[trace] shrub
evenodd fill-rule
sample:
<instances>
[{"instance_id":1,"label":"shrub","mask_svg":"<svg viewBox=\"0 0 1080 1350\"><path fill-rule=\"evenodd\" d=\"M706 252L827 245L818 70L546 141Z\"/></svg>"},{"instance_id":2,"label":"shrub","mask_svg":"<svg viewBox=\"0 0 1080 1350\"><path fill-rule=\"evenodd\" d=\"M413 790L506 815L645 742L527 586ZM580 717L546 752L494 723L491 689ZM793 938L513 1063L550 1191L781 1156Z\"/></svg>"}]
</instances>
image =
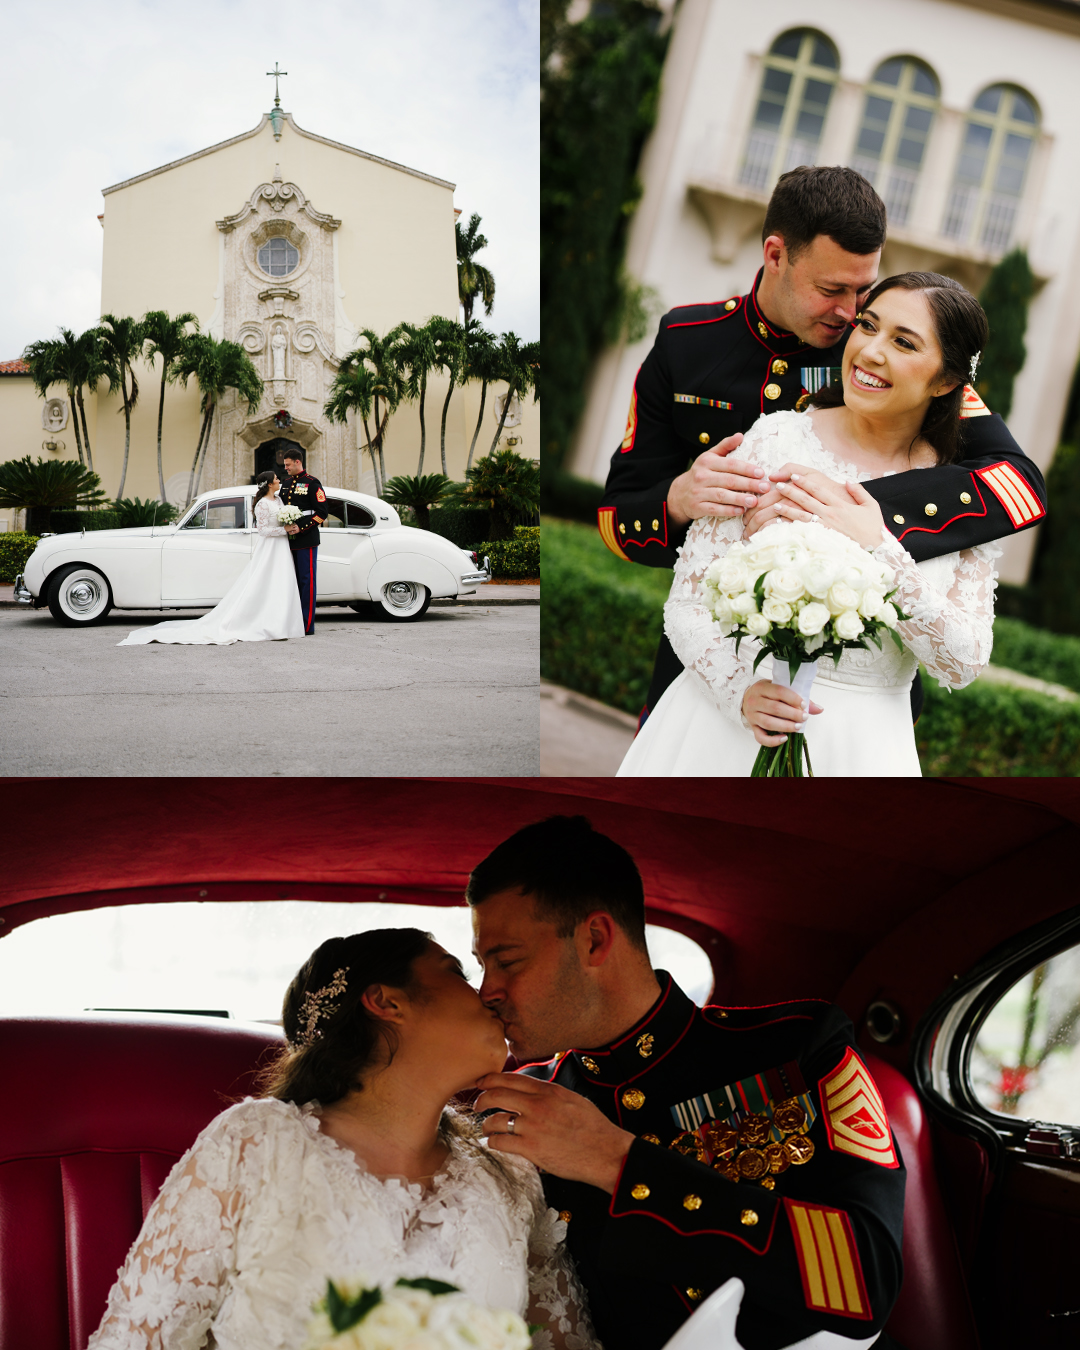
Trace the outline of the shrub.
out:
<instances>
[{"instance_id":1,"label":"shrub","mask_svg":"<svg viewBox=\"0 0 1080 1350\"><path fill-rule=\"evenodd\" d=\"M1080 776L1080 704L1067 704L1049 696L981 680L961 691L945 691L924 674L925 705L915 733L924 775L931 776Z\"/></svg>"},{"instance_id":2,"label":"shrub","mask_svg":"<svg viewBox=\"0 0 1080 1350\"><path fill-rule=\"evenodd\" d=\"M0 536L0 582L11 584L19 574L23 572L27 561L39 542L38 536L19 532L2 532Z\"/></svg>"},{"instance_id":3,"label":"shrub","mask_svg":"<svg viewBox=\"0 0 1080 1350\"><path fill-rule=\"evenodd\" d=\"M1080 447L1066 443L1058 447L1046 476L1048 515L1042 523L1031 587L1038 595L1038 620L1048 628L1063 633L1080 633Z\"/></svg>"},{"instance_id":4,"label":"shrub","mask_svg":"<svg viewBox=\"0 0 1080 1350\"><path fill-rule=\"evenodd\" d=\"M486 539L489 534L490 513L485 508L454 506L440 506L431 512L430 521L431 532L438 534L461 548L477 549L476 541Z\"/></svg>"},{"instance_id":5,"label":"shrub","mask_svg":"<svg viewBox=\"0 0 1080 1350\"><path fill-rule=\"evenodd\" d=\"M442 473L421 476L399 476L392 478L383 486L382 498L397 508L409 508L412 512L417 526L424 529L430 529L429 517L430 509L445 493L451 481Z\"/></svg>"},{"instance_id":6,"label":"shrub","mask_svg":"<svg viewBox=\"0 0 1080 1350\"><path fill-rule=\"evenodd\" d=\"M994 664L1027 674L1080 692L1080 638L1053 633L998 614L994 626L994 645L991 659Z\"/></svg>"},{"instance_id":7,"label":"shrub","mask_svg":"<svg viewBox=\"0 0 1080 1350\"><path fill-rule=\"evenodd\" d=\"M141 499L137 497L130 499L116 499L111 509L119 519L120 527L127 528L168 524L174 521L179 513L177 508L170 503L164 503L157 499Z\"/></svg>"},{"instance_id":8,"label":"shrub","mask_svg":"<svg viewBox=\"0 0 1080 1350\"><path fill-rule=\"evenodd\" d=\"M486 555L490 558L492 577L498 579L526 579L540 576L540 529L536 527L515 527L513 540L491 540L480 543L475 550L481 559Z\"/></svg>"},{"instance_id":9,"label":"shrub","mask_svg":"<svg viewBox=\"0 0 1080 1350\"><path fill-rule=\"evenodd\" d=\"M112 510L96 511L54 510L51 515L50 530L54 533L69 533L84 530L91 531L117 528L121 527L121 515Z\"/></svg>"}]
</instances>

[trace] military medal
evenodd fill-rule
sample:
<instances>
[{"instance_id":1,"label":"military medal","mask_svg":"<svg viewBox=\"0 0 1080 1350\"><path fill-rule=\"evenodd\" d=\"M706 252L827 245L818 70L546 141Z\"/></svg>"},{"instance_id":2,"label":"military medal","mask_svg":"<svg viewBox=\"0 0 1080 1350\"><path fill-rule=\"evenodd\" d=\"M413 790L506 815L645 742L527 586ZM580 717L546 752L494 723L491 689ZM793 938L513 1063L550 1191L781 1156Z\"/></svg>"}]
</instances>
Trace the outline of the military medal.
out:
<instances>
[{"instance_id":1,"label":"military medal","mask_svg":"<svg viewBox=\"0 0 1080 1350\"><path fill-rule=\"evenodd\" d=\"M790 1135L783 1143L782 1147L793 1165L802 1165L809 1161L813 1156L815 1149L814 1143L805 1135Z\"/></svg>"},{"instance_id":2,"label":"military medal","mask_svg":"<svg viewBox=\"0 0 1080 1350\"><path fill-rule=\"evenodd\" d=\"M769 1170L769 1165L765 1153L755 1147L748 1147L739 1153L735 1161L740 1176L748 1180L757 1180L766 1175Z\"/></svg>"}]
</instances>

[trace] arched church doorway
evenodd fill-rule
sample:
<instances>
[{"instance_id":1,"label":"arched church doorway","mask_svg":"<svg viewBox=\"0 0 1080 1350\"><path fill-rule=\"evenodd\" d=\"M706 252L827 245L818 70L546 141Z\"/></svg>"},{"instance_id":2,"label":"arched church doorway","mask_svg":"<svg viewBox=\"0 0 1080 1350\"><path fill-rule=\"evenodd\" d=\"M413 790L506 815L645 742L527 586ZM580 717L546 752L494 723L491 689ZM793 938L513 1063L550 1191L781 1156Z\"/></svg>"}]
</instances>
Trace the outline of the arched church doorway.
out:
<instances>
[{"instance_id":1,"label":"arched church doorway","mask_svg":"<svg viewBox=\"0 0 1080 1350\"><path fill-rule=\"evenodd\" d=\"M263 471L274 470L283 482L285 477L283 462L285 453L291 451L299 455L306 462L306 454L302 446L297 442L287 438L277 437L262 443L256 447L254 456L255 464L252 480Z\"/></svg>"}]
</instances>

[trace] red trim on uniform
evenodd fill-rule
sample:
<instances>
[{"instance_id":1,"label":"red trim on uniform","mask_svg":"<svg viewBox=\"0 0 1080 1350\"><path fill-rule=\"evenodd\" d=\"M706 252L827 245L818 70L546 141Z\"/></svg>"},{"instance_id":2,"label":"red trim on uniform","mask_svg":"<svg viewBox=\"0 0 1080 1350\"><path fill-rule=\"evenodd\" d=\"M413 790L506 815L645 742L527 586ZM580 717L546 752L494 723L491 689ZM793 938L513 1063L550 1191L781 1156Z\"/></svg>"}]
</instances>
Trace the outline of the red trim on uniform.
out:
<instances>
[{"instance_id":1,"label":"red trim on uniform","mask_svg":"<svg viewBox=\"0 0 1080 1350\"><path fill-rule=\"evenodd\" d=\"M767 1254L775 1232L777 1215L780 1211L779 1204L774 1208L769 1231L764 1246L759 1248L750 1243L737 1232L721 1228L703 1229L688 1233L661 1216L648 1210L640 1209L628 1210L616 1213L614 1208L618 1185L609 1206L609 1216L613 1218L628 1217L646 1217L663 1224L681 1236L693 1238L699 1236L724 1236L738 1242L756 1255Z\"/></svg>"},{"instance_id":2,"label":"red trim on uniform","mask_svg":"<svg viewBox=\"0 0 1080 1350\"><path fill-rule=\"evenodd\" d=\"M679 323L667 325L667 329L686 326L698 326L722 321L731 317L739 312L739 306L730 311L726 311L712 319L705 319L693 321L687 321Z\"/></svg>"},{"instance_id":3,"label":"red trim on uniform","mask_svg":"<svg viewBox=\"0 0 1080 1350\"><path fill-rule=\"evenodd\" d=\"M314 550L309 550L309 590L308 613L305 623L305 630L313 626L314 590L315 585L314 570Z\"/></svg>"},{"instance_id":4,"label":"red trim on uniform","mask_svg":"<svg viewBox=\"0 0 1080 1350\"><path fill-rule=\"evenodd\" d=\"M713 302L694 302L678 306L672 306L669 312L673 312L684 308L700 308L704 304L722 304L726 305L730 300L735 300L737 305L742 303L745 297L739 296L729 296L722 301L718 300Z\"/></svg>"},{"instance_id":5,"label":"red trim on uniform","mask_svg":"<svg viewBox=\"0 0 1080 1350\"><path fill-rule=\"evenodd\" d=\"M624 547L631 544L640 547L645 547L653 543L659 543L668 548L668 524L666 514L666 500L662 505L662 514L663 538L652 537L644 540L638 540L627 536L620 541Z\"/></svg>"},{"instance_id":6,"label":"red trim on uniform","mask_svg":"<svg viewBox=\"0 0 1080 1350\"><path fill-rule=\"evenodd\" d=\"M873 1311L868 1297L852 1227L845 1211L804 1201L796 1201L784 1196L784 1205L790 1225L807 1307L816 1312L859 1320L873 1320ZM793 1208L835 1215L844 1231L848 1244L849 1271L861 1296L863 1312L833 1306L824 1287L824 1278L819 1271L818 1280L822 1287L823 1297L821 1302L814 1298L802 1237L798 1230ZM829 1235L834 1264L838 1266L834 1234ZM846 1304L849 1294L844 1286L841 1297ZM814 1234L815 1246L819 1245L818 1235ZM847 1284L840 1275L842 1286Z\"/></svg>"},{"instance_id":7,"label":"red trim on uniform","mask_svg":"<svg viewBox=\"0 0 1080 1350\"><path fill-rule=\"evenodd\" d=\"M981 511L969 511L961 512L951 518L939 527L933 528L925 526L909 526L896 537L898 541L902 541L908 533L915 532L940 533L950 525L961 518L974 517L980 518L985 517L988 513L984 499L974 474L970 474L975 491L982 507Z\"/></svg>"},{"instance_id":8,"label":"red trim on uniform","mask_svg":"<svg viewBox=\"0 0 1080 1350\"><path fill-rule=\"evenodd\" d=\"M1046 509L1030 485L1009 461L1001 461L975 472L993 493L1009 517L1014 528L1018 529L1027 527L1045 516ZM1025 512L1036 512L1028 519L1023 519ZM995 475L999 472L1004 481L1000 484Z\"/></svg>"}]
</instances>

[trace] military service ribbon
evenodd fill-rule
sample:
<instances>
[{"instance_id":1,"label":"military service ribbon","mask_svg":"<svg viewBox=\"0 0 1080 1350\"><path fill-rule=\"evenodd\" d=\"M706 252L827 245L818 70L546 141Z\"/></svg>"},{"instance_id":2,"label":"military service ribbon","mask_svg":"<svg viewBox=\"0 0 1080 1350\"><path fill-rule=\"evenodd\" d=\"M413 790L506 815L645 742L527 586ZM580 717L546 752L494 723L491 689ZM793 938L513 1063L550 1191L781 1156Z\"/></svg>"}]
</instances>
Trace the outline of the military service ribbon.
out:
<instances>
[{"instance_id":1,"label":"military service ribbon","mask_svg":"<svg viewBox=\"0 0 1080 1350\"><path fill-rule=\"evenodd\" d=\"M818 393L825 386L840 382L842 367L803 367L801 371L801 381L803 389L810 394Z\"/></svg>"},{"instance_id":2,"label":"military service ribbon","mask_svg":"<svg viewBox=\"0 0 1080 1350\"><path fill-rule=\"evenodd\" d=\"M733 409L732 403L707 398L676 393L674 397L674 401L685 404L711 407L729 411Z\"/></svg>"},{"instance_id":3,"label":"military service ribbon","mask_svg":"<svg viewBox=\"0 0 1080 1350\"><path fill-rule=\"evenodd\" d=\"M727 1120L733 1117L737 1122L747 1115L771 1110L775 1102L797 1097L811 1124L816 1115L798 1064L794 1061L671 1106L671 1114L676 1124L684 1131L695 1131L707 1119Z\"/></svg>"}]
</instances>

